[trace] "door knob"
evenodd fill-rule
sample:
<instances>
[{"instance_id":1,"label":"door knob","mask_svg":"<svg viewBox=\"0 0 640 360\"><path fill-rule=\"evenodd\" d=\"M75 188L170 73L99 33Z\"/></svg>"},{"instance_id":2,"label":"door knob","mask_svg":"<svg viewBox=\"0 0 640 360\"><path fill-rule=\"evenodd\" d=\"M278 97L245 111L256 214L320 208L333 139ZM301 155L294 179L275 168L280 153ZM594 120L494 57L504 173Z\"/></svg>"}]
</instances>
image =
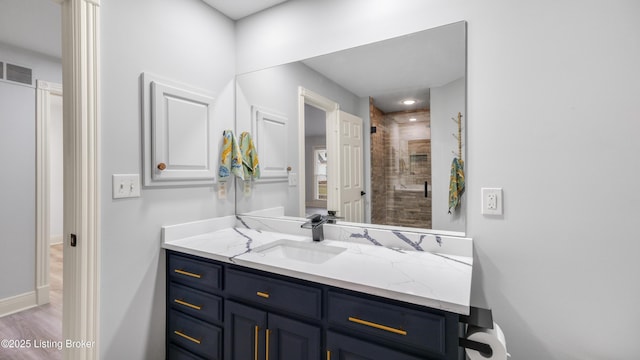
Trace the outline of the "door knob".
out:
<instances>
[{"instance_id":1,"label":"door knob","mask_svg":"<svg viewBox=\"0 0 640 360\"><path fill-rule=\"evenodd\" d=\"M160 162L157 166L158 169L162 171L166 169L166 164L161 162L161 164Z\"/></svg>"},{"instance_id":2,"label":"door knob","mask_svg":"<svg viewBox=\"0 0 640 360\"><path fill-rule=\"evenodd\" d=\"M363 196L367 193L365 191L361 191L360 194L362 196Z\"/></svg>"}]
</instances>

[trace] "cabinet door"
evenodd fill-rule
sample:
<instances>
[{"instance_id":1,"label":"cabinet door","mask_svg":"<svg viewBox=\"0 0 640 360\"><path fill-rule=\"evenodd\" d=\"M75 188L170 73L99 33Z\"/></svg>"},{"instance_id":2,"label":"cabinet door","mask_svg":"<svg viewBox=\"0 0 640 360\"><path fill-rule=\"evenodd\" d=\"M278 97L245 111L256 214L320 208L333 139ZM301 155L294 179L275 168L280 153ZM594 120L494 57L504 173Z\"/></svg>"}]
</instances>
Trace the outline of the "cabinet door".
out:
<instances>
[{"instance_id":1,"label":"cabinet door","mask_svg":"<svg viewBox=\"0 0 640 360\"><path fill-rule=\"evenodd\" d=\"M268 332L267 336L269 360L298 360L302 359L311 360L320 360L321 354L321 332L319 327L311 325L273 314L268 314Z\"/></svg>"},{"instance_id":2,"label":"cabinet door","mask_svg":"<svg viewBox=\"0 0 640 360\"><path fill-rule=\"evenodd\" d=\"M327 334L327 360L387 360L391 359L396 360L416 360L425 359L403 353L396 350L364 341L348 336L343 335L329 331Z\"/></svg>"},{"instance_id":3,"label":"cabinet door","mask_svg":"<svg viewBox=\"0 0 640 360\"><path fill-rule=\"evenodd\" d=\"M264 359L266 346L265 337L267 318L266 312L230 301L225 301L225 344L224 351L226 360L255 360Z\"/></svg>"}]
</instances>

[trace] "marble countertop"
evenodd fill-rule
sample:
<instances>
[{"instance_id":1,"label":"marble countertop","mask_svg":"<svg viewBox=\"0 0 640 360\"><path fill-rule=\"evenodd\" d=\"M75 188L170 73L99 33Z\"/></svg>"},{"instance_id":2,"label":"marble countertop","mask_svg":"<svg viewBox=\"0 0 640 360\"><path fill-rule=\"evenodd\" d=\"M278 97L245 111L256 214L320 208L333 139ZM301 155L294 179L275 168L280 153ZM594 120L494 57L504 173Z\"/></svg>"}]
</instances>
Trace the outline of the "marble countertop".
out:
<instances>
[{"instance_id":1,"label":"marble countertop","mask_svg":"<svg viewBox=\"0 0 640 360\"><path fill-rule=\"evenodd\" d=\"M219 230L194 234L199 231L193 230L182 233L174 232L171 236L167 236L163 227L163 248L210 259L352 290L465 315L469 314L473 257L423 251L408 250L360 243L326 239L321 242L313 242L310 237L241 227L231 225ZM270 256L254 250L259 247L263 247L282 239L304 242L311 246L328 246L345 248L341 253L319 264L286 258Z\"/></svg>"}]
</instances>

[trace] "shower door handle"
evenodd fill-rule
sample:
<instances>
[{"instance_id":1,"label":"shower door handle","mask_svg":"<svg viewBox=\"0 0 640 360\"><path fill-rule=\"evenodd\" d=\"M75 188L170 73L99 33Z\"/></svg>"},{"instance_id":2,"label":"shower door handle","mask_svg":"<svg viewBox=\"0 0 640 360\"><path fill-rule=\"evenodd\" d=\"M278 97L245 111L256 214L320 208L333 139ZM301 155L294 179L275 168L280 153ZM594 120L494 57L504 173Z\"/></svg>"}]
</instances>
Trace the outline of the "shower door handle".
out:
<instances>
[{"instance_id":1,"label":"shower door handle","mask_svg":"<svg viewBox=\"0 0 640 360\"><path fill-rule=\"evenodd\" d=\"M426 199L428 196L428 183L426 180L424 183L424 195Z\"/></svg>"}]
</instances>

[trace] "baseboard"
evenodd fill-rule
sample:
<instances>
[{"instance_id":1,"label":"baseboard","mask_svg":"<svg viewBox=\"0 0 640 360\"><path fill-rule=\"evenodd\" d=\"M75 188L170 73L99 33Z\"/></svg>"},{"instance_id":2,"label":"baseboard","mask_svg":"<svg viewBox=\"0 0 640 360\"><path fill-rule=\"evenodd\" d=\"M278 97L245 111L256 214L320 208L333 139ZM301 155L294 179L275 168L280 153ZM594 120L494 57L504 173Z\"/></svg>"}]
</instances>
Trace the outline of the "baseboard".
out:
<instances>
[{"instance_id":1,"label":"baseboard","mask_svg":"<svg viewBox=\"0 0 640 360\"><path fill-rule=\"evenodd\" d=\"M0 299L0 317L2 317L37 306L37 300L35 290L30 292L3 299Z\"/></svg>"},{"instance_id":2,"label":"baseboard","mask_svg":"<svg viewBox=\"0 0 640 360\"><path fill-rule=\"evenodd\" d=\"M50 285L46 284L48 285L41 286L37 288L36 293L37 304L38 306L46 304L50 302L50 296L49 298L50 289Z\"/></svg>"}]
</instances>

